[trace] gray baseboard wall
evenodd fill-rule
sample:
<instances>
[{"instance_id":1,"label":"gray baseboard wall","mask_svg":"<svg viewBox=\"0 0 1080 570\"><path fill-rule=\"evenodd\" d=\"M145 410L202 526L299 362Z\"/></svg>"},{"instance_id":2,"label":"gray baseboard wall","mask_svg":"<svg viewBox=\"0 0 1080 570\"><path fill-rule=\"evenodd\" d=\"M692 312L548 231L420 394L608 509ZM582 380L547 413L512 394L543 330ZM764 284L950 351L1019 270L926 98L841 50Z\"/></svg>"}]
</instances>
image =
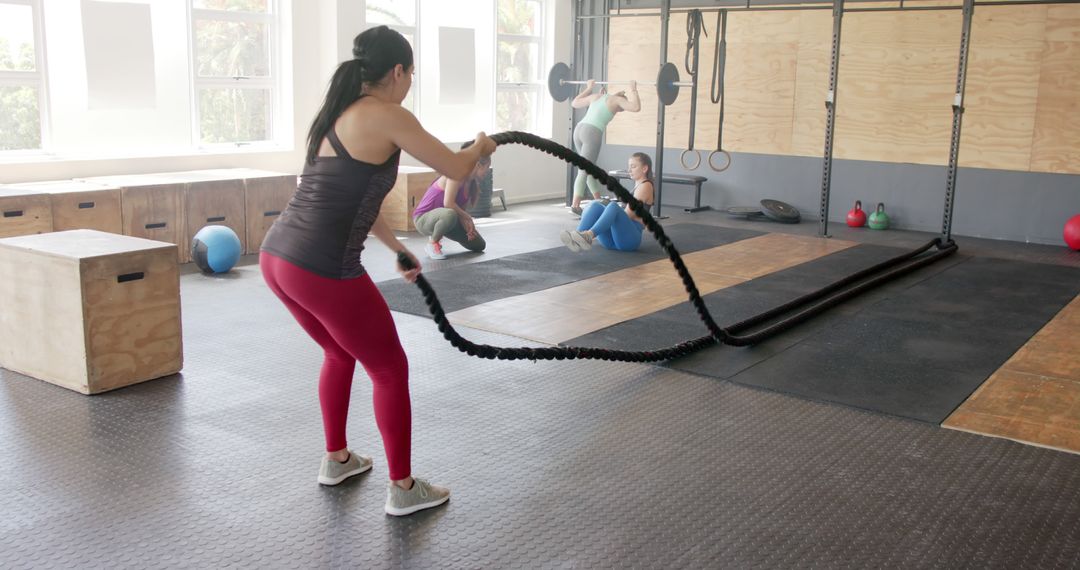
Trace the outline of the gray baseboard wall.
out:
<instances>
[{"instance_id":1,"label":"gray baseboard wall","mask_svg":"<svg viewBox=\"0 0 1080 570\"><path fill-rule=\"evenodd\" d=\"M1064 224L1072 216L1080 213L1080 175L1037 173L962 167L958 173L952 230L955 235L1064 246L1062 234ZM946 167L937 166L846 160L834 160L830 200L829 223L842 223L856 200L862 200L864 209L871 211L879 202L883 203L894 228L940 232L944 207ZM716 208L756 204L761 198L772 198L792 204L808 219L818 220L822 171L822 158L733 153L731 167L720 173L710 170L704 161L711 149L703 151L703 164L694 171L685 171L678 160L682 149L665 149L664 173L701 175L710 179L703 185L701 203ZM604 145L597 163L605 169L625 169L628 157L634 152L654 153L656 149L621 145ZM693 204L693 190L691 186L667 184L663 187L662 207L679 208Z\"/></svg>"}]
</instances>

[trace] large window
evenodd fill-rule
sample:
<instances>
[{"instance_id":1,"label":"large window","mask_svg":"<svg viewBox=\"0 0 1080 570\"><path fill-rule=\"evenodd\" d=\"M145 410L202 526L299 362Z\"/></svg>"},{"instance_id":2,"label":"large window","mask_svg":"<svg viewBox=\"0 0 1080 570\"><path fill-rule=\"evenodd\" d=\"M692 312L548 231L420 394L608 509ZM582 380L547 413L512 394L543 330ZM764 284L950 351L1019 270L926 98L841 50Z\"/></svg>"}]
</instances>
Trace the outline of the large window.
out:
<instances>
[{"instance_id":1,"label":"large window","mask_svg":"<svg viewBox=\"0 0 1080 570\"><path fill-rule=\"evenodd\" d=\"M38 150L42 148L42 116L43 86L38 28L40 12L37 0L2 0L0 4L0 111L0 151Z\"/></svg>"},{"instance_id":2,"label":"large window","mask_svg":"<svg viewBox=\"0 0 1080 570\"><path fill-rule=\"evenodd\" d=\"M275 57L274 48L277 44L272 0L193 0L192 9L193 81L194 85L197 141L204 146L221 143L242 144L272 139L276 89Z\"/></svg>"},{"instance_id":3,"label":"large window","mask_svg":"<svg viewBox=\"0 0 1080 570\"><path fill-rule=\"evenodd\" d=\"M46 153L67 158L106 158L187 153L198 148L222 149L255 143L287 142L291 137L287 94L282 87L281 40L279 5L289 5L288 0L0 0L0 153Z\"/></svg>"},{"instance_id":4,"label":"large window","mask_svg":"<svg viewBox=\"0 0 1080 570\"><path fill-rule=\"evenodd\" d=\"M538 132L538 120L541 116L543 87L542 76L544 65L545 8L543 0L497 0L497 70L495 124L497 130L519 130Z\"/></svg>"},{"instance_id":5,"label":"large window","mask_svg":"<svg viewBox=\"0 0 1080 570\"><path fill-rule=\"evenodd\" d=\"M465 28L455 17L460 14L471 18L476 50L474 66L475 74L494 72L494 101L488 106L492 87L491 76L478 77L475 104L485 104L483 125L475 125L475 130L521 130L548 134L549 128L542 119L550 116L550 107L544 95L545 58L549 33L545 28L548 0L472 0L448 4L441 0L366 0L366 23L368 27L384 24L402 33L412 43L417 71L410 94L403 103L441 138L461 136L458 129L449 126L453 121L443 115L453 108L443 96L448 79L441 75L443 65L440 38L447 37L443 31L455 32ZM459 120L473 120L471 111L460 109ZM487 13L496 20L493 35L491 20L478 18ZM494 70L486 67L494 54ZM428 38L421 47L421 38ZM456 44L448 47L461 48Z\"/></svg>"},{"instance_id":6,"label":"large window","mask_svg":"<svg viewBox=\"0 0 1080 570\"><path fill-rule=\"evenodd\" d=\"M368 0L365 7L366 11L366 23L368 27L385 25L401 33L409 42L413 49L414 57L414 66L418 66L419 49L417 32L418 24L418 13L417 0ZM415 80L413 86L402 105L411 110L414 114L419 115L419 96L421 85Z\"/></svg>"}]
</instances>

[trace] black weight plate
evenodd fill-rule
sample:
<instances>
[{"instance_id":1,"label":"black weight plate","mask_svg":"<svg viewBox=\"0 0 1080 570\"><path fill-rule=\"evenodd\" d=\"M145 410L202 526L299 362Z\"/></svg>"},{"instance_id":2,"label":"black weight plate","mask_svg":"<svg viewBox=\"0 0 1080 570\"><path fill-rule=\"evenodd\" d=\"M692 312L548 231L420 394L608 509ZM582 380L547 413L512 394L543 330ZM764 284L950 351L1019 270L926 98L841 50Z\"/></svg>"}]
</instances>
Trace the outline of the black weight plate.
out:
<instances>
[{"instance_id":1,"label":"black weight plate","mask_svg":"<svg viewBox=\"0 0 1080 570\"><path fill-rule=\"evenodd\" d=\"M680 81L678 69L674 64L668 62L663 65L658 73L656 84L657 91L659 99L666 105L672 105L678 97L679 91L679 86L675 84Z\"/></svg>"},{"instance_id":2,"label":"black weight plate","mask_svg":"<svg viewBox=\"0 0 1080 570\"><path fill-rule=\"evenodd\" d=\"M774 221L785 223L798 223L801 218L799 211L794 207L789 204L776 200L768 199L764 199L760 201L761 206L760 211L765 216Z\"/></svg>"},{"instance_id":3,"label":"black weight plate","mask_svg":"<svg viewBox=\"0 0 1080 570\"><path fill-rule=\"evenodd\" d=\"M739 217L743 217L749 219L762 218L764 215L759 207L739 206L733 206L725 209L726 213L732 216Z\"/></svg>"},{"instance_id":4,"label":"black weight plate","mask_svg":"<svg viewBox=\"0 0 1080 570\"><path fill-rule=\"evenodd\" d=\"M574 96L576 89L574 85L570 84L565 84L562 82L571 80L572 70L564 63L558 62L549 70L548 85L550 94L555 101L562 102Z\"/></svg>"}]
</instances>

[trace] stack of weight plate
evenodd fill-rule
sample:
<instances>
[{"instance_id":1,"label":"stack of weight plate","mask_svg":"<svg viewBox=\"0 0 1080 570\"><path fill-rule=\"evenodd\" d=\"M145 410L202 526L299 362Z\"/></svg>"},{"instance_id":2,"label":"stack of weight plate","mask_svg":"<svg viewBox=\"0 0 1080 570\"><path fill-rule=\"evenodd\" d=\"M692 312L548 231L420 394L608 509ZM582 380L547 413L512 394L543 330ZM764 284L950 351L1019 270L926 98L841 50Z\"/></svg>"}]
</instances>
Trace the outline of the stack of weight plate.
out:
<instances>
[{"instance_id":1,"label":"stack of weight plate","mask_svg":"<svg viewBox=\"0 0 1080 570\"><path fill-rule=\"evenodd\" d=\"M799 211L794 207L781 201L769 199L762 199L759 206L734 206L726 208L725 212L732 216L744 218L750 220L770 220L782 223L798 223L801 218Z\"/></svg>"}]
</instances>

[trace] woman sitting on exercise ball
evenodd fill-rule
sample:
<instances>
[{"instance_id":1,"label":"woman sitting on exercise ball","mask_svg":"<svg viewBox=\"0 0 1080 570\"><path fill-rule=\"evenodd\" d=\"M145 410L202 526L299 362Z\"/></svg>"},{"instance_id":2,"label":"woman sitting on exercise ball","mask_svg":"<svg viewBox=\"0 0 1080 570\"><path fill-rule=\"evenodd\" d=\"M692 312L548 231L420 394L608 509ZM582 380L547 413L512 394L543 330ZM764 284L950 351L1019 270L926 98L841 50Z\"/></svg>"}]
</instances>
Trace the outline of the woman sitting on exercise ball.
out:
<instances>
[{"instance_id":1,"label":"woman sitting on exercise ball","mask_svg":"<svg viewBox=\"0 0 1080 570\"><path fill-rule=\"evenodd\" d=\"M560 237L565 245L574 252L590 249L594 240L599 242L607 249L623 251L635 251L640 245L644 226L641 220L628 205L624 207L614 202L605 205L594 201L584 213L576 231L563 231ZM639 152L633 154L629 160L628 168L631 179L635 182L634 197L648 206L653 205L654 191L652 179L652 162L649 155Z\"/></svg>"},{"instance_id":2,"label":"woman sitting on exercise ball","mask_svg":"<svg viewBox=\"0 0 1080 570\"><path fill-rule=\"evenodd\" d=\"M584 89L571 103L574 108L588 108L586 114L576 126L573 133L574 146L578 154L594 163L599 155L605 129L617 113L624 111L637 112L642 109L635 81L629 81L629 92L620 91L609 96L603 88L599 93L591 93L596 81L589 79ZM580 203L586 195L586 186L595 200L600 200L601 187L598 181L579 169L574 184L574 194L570 211L577 216L582 214Z\"/></svg>"},{"instance_id":3,"label":"woman sitting on exercise ball","mask_svg":"<svg viewBox=\"0 0 1080 570\"><path fill-rule=\"evenodd\" d=\"M430 239L425 247L428 258L435 260L441 260L447 258L442 249L441 239L446 237L461 244L469 251L482 252L486 246L486 242L476 229L473 218L467 211L476 205L480 192L480 182L485 176L490 166L490 158L485 156L478 161L474 169L466 179L458 181L441 176L433 182L414 211L414 224L418 232ZM461 146L462 151L469 147L473 141L468 141Z\"/></svg>"}]
</instances>

